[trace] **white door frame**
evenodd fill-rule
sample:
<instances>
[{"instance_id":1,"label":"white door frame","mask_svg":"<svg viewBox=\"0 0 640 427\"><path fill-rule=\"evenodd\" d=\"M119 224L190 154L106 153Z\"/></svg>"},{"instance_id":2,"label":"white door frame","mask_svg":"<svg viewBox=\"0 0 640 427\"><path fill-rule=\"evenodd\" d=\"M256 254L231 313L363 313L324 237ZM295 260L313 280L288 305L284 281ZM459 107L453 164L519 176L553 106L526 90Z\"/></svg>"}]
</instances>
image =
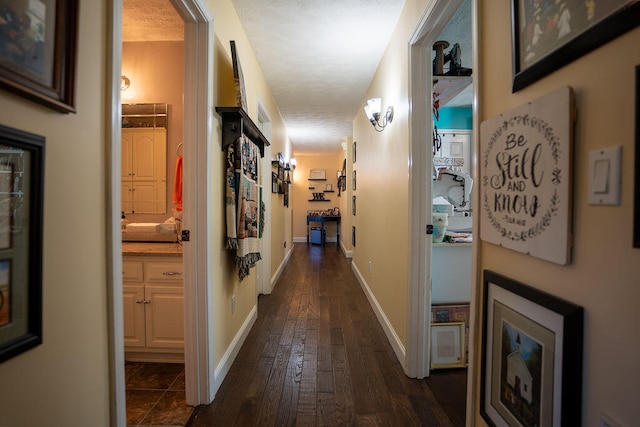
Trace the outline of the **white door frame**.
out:
<instances>
[{"instance_id":1,"label":"white door frame","mask_svg":"<svg viewBox=\"0 0 640 427\"><path fill-rule=\"evenodd\" d=\"M212 252L212 191L211 187L213 170L211 152L212 148L210 115L214 109L213 85L209 77L213 75L213 19L201 0L170 0L185 22L184 59L185 63L184 84L184 194L183 229L190 230L190 242L183 242L185 325L185 355L186 403L190 405L209 404L215 396L215 368L213 358L213 322L213 274L210 260Z\"/></svg>"},{"instance_id":2,"label":"white door frame","mask_svg":"<svg viewBox=\"0 0 640 427\"><path fill-rule=\"evenodd\" d=\"M264 156L262 160L262 200L265 206L265 212L263 220L264 226L262 237L260 240L262 259L256 264L256 297L260 294L270 294L272 289L271 260L271 213L272 185L271 146L265 146ZM271 140L271 119L262 101L258 98L257 109L257 123L267 140Z\"/></svg>"},{"instance_id":3,"label":"white door frame","mask_svg":"<svg viewBox=\"0 0 640 427\"><path fill-rule=\"evenodd\" d=\"M202 0L170 0L185 22L184 143L185 176L184 183L185 206L182 229L191 229L191 241L183 246L185 294L185 359L187 404L193 405L210 403L216 394L213 359L213 320L209 290L213 287L210 258L211 250L211 159L211 137L209 115L213 108L213 88L208 78L213 72L213 21L207 9L200 4ZM110 97L108 109L107 144L110 149L109 168L109 213L108 232L110 236L108 251L108 289L110 400L111 425L126 426L122 289L122 250L119 220L121 207L120 180L121 138L120 122L121 110L120 81L122 58L122 0L114 0L109 3L109 24L108 53L111 65L108 76Z\"/></svg>"},{"instance_id":4,"label":"white door frame","mask_svg":"<svg viewBox=\"0 0 640 427\"><path fill-rule=\"evenodd\" d=\"M410 161L409 194L409 229L414 231L409 234L409 252L411 256L409 268L408 315L408 333L405 370L409 377L422 378L429 376L430 357L429 350L430 335L431 279L431 235L426 234L427 225L431 223L432 200L431 195L431 179L432 159L431 144L424 142L432 140L432 46L464 0L435 0L427 6L410 39L409 46L410 133L409 150Z\"/></svg>"}]
</instances>

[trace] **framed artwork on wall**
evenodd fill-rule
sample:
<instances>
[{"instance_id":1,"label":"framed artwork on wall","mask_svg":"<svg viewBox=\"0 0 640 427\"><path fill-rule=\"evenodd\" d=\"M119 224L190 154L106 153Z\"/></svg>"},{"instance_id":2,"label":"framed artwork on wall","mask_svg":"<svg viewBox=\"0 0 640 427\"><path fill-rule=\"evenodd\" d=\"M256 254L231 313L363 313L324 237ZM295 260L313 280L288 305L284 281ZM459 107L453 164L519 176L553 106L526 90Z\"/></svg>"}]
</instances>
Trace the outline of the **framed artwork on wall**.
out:
<instances>
[{"instance_id":1,"label":"framed artwork on wall","mask_svg":"<svg viewBox=\"0 0 640 427\"><path fill-rule=\"evenodd\" d=\"M636 0L611 0L604 2L588 2L569 1L553 2L547 7L540 7L537 2L525 0L511 0L512 22L513 78L513 92L520 90L538 80L619 36L640 24L640 2Z\"/></svg>"},{"instance_id":2,"label":"framed artwork on wall","mask_svg":"<svg viewBox=\"0 0 640 427\"><path fill-rule=\"evenodd\" d=\"M5 127L0 125L0 239L2 243L0 250L0 363L42 343L42 238L44 171L44 137Z\"/></svg>"},{"instance_id":3,"label":"framed artwork on wall","mask_svg":"<svg viewBox=\"0 0 640 427\"><path fill-rule=\"evenodd\" d=\"M352 151L353 163L356 163L356 141L354 141L352 147Z\"/></svg>"},{"instance_id":4,"label":"framed artwork on wall","mask_svg":"<svg viewBox=\"0 0 640 427\"><path fill-rule=\"evenodd\" d=\"M573 175L572 167L573 135L575 116L573 89L566 85L546 95L491 118L481 123L481 149L480 158L482 174L479 180L481 225L480 236L482 240L557 264L566 265L571 262L571 251L572 209L573 195L571 191Z\"/></svg>"},{"instance_id":5,"label":"framed artwork on wall","mask_svg":"<svg viewBox=\"0 0 640 427\"><path fill-rule=\"evenodd\" d=\"M493 426L501 425L548 426L580 425L582 384L583 308L491 271L485 270L483 282L484 287L481 366L481 389L480 412L485 421Z\"/></svg>"},{"instance_id":6,"label":"framed artwork on wall","mask_svg":"<svg viewBox=\"0 0 640 427\"><path fill-rule=\"evenodd\" d=\"M3 24L0 33L0 87L63 113L75 112L75 87L78 19L78 0L58 0L54 2L33 1L3 2L2 20Z\"/></svg>"},{"instance_id":7,"label":"framed artwork on wall","mask_svg":"<svg viewBox=\"0 0 640 427\"><path fill-rule=\"evenodd\" d=\"M242 108L245 112L248 111L247 104L246 94L243 75L240 63L236 45L235 40L230 41L231 50L234 79L235 90L236 96L236 105Z\"/></svg>"}]
</instances>

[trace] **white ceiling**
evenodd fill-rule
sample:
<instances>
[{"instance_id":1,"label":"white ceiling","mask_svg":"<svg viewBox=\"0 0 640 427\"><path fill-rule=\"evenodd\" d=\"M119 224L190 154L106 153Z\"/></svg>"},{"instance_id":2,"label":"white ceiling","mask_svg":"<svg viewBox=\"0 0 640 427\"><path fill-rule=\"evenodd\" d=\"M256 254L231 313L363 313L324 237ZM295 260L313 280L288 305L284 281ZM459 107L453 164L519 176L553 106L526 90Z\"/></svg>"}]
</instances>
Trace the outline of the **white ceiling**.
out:
<instances>
[{"instance_id":1,"label":"white ceiling","mask_svg":"<svg viewBox=\"0 0 640 427\"><path fill-rule=\"evenodd\" d=\"M236 10L279 108L294 146L294 153L316 154L339 151L346 138L352 135L352 122L357 114L363 114L361 103L399 16L405 0L232 0ZM123 41L183 40L183 22L168 0L123 0Z\"/></svg>"}]
</instances>

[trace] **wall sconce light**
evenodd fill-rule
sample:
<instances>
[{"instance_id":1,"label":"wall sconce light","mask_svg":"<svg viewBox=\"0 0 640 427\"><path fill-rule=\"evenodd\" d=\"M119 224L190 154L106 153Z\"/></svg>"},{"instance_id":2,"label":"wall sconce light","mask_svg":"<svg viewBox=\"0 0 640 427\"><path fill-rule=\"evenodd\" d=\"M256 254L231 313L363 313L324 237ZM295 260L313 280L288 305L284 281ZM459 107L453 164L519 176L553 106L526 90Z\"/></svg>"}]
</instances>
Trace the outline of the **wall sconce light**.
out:
<instances>
[{"instance_id":1,"label":"wall sconce light","mask_svg":"<svg viewBox=\"0 0 640 427\"><path fill-rule=\"evenodd\" d=\"M130 80L125 75L121 75L121 83L120 87L121 91L125 91L130 85Z\"/></svg>"},{"instance_id":2,"label":"wall sconce light","mask_svg":"<svg viewBox=\"0 0 640 427\"><path fill-rule=\"evenodd\" d=\"M367 104L364 108L367 117L371 123L374 127L376 131L381 132L388 124L392 122L394 113L393 105L388 107L384 116L381 115L382 107L381 98L372 98L367 101Z\"/></svg>"},{"instance_id":3,"label":"wall sconce light","mask_svg":"<svg viewBox=\"0 0 640 427\"><path fill-rule=\"evenodd\" d=\"M295 170L297 163L296 159L291 157L290 162L291 169Z\"/></svg>"}]
</instances>

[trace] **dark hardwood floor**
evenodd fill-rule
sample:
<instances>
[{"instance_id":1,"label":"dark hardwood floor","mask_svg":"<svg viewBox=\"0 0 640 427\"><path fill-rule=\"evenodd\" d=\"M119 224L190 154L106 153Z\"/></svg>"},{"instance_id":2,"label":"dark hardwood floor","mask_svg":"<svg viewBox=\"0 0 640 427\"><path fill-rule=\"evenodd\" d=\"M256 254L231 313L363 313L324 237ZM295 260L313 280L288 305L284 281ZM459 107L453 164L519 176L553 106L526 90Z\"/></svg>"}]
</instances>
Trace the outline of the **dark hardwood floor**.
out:
<instances>
[{"instance_id":1,"label":"dark hardwood floor","mask_svg":"<svg viewBox=\"0 0 640 427\"><path fill-rule=\"evenodd\" d=\"M407 378L351 269L350 262L335 245L321 246L296 244L289 262L271 295L259 296L258 319L211 405L197 407L187 426L340 426L344 425L433 426L464 426L465 406L466 370L434 371L429 379L418 380Z\"/></svg>"}]
</instances>

